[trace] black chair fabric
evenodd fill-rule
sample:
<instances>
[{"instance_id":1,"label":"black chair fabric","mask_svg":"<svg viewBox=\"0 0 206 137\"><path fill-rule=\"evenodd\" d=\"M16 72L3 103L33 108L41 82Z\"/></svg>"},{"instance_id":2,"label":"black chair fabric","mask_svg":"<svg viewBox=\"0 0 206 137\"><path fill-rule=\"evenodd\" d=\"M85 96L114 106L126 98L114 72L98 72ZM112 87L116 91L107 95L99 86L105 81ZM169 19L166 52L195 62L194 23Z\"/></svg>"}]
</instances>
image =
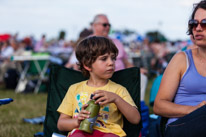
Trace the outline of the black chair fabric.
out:
<instances>
[{"instance_id":1,"label":"black chair fabric","mask_svg":"<svg viewBox=\"0 0 206 137\"><path fill-rule=\"evenodd\" d=\"M46 115L44 125L44 136L49 137L51 137L53 132L66 135L68 133L66 132L62 132L57 129L57 123L59 116L59 112L58 114L57 109L61 103L70 85L87 79L83 77L83 76L81 72L65 68L65 67L60 66L56 65L52 65L50 68L50 84L48 94L47 102ZM138 108L138 109L140 113L140 72L139 68L133 67L135 68L130 68L118 71L114 73L111 79L113 81L120 84L125 87L126 87ZM127 133L127 137L139 137L139 135L141 128L141 123L137 125L132 124L130 123L124 118L124 125L123 130Z\"/></svg>"}]
</instances>

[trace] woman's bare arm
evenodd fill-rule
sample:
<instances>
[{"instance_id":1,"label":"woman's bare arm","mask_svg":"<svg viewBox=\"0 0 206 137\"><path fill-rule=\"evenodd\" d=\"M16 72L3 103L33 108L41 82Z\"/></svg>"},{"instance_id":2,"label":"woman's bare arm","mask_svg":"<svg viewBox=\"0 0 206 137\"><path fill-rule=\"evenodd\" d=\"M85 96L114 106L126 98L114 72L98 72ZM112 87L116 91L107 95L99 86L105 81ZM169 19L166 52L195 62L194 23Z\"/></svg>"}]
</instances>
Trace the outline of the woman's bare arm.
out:
<instances>
[{"instance_id":1,"label":"woman's bare arm","mask_svg":"<svg viewBox=\"0 0 206 137\"><path fill-rule=\"evenodd\" d=\"M153 109L156 114L166 117L181 117L195 110L197 107L181 105L176 104L172 102L174 98L181 79L183 75L186 70L187 65L186 61L186 57L185 53L181 52L175 55L170 62L163 75L158 93L156 97Z\"/></svg>"}]
</instances>

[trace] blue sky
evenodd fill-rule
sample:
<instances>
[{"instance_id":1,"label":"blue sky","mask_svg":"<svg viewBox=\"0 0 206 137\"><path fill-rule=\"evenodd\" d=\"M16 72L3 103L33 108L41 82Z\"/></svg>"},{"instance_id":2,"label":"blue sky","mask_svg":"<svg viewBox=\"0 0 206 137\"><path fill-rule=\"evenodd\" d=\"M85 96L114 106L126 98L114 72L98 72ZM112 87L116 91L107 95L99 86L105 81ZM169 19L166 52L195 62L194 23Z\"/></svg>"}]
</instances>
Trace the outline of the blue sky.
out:
<instances>
[{"instance_id":1,"label":"blue sky","mask_svg":"<svg viewBox=\"0 0 206 137\"><path fill-rule=\"evenodd\" d=\"M102 13L107 14L110 21L112 25L112 29L117 29L121 30L128 29L134 30L142 35L149 31L158 30L171 40L182 39L186 39L190 38L186 34L187 26L187 22L192 11L193 3L199 2L199 0L0 0L0 15L1 19L0 24L0 33L14 33L18 32L21 37L29 35L33 35L38 39L42 34L46 34L48 38L57 37L60 30L65 30L67 33L67 39L76 39L79 33L83 28L88 27L93 18L95 14Z\"/></svg>"}]
</instances>

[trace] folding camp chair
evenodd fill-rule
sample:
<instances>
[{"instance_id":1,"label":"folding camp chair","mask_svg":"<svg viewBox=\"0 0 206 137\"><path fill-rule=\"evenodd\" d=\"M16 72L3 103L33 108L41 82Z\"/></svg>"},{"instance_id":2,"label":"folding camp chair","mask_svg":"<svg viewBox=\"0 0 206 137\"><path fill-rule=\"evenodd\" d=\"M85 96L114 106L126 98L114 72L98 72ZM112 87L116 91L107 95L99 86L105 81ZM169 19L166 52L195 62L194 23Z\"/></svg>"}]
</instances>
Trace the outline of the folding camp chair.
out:
<instances>
[{"instance_id":1,"label":"folding camp chair","mask_svg":"<svg viewBox=\"0 0 206 137\"><path fill-rule=\"evenodd\" d=\"M57 109L61 103L70 85L81 81L85 80L81 72L69 69L66 68L61 66L55 65L51 65L50 72L50 84L48 94L46 113L46 115L44 123L44 136L49 137L51 137L53 132L60 134L68 135L67 134L67 132L62 132L57 129L57 123L59 116L59 112L58 114ZM133 67L135 68L129 68L124 70L116 71L111 79L111 80L122 85L126 87L138 108L138 109L140 113L140 73L139 68ZM126 133L128 137L139 137L139 134L142 126L141 123L137 125L134 125L130 123L124 118L124 126L123 128Z\"/></svg>"},{"instance_id":2,"label":"folding camp chair","mask_svg":"<svg viewBox=\"0 0 206 137\"><path fill-rule=\"evenodd\" d=\"M15 61L19 63L20 65L18 66L21 66L22 61L24 62L24 66L23 70L21 67L21 75L18 83L15 90L16 93L19 93L24 91L28 82L28 81L35 80L37 81L37 83L32 85L34 85L34 93L38 93L43 80L47 80L46 76L46 72L48 67L50 63L50 58L51 58L49 54L47 53L33 53L32 55L26 56L12 56L11 59L13 61ZM37 77L34 77L35 76Z\"/></svg>"}]
</instances>

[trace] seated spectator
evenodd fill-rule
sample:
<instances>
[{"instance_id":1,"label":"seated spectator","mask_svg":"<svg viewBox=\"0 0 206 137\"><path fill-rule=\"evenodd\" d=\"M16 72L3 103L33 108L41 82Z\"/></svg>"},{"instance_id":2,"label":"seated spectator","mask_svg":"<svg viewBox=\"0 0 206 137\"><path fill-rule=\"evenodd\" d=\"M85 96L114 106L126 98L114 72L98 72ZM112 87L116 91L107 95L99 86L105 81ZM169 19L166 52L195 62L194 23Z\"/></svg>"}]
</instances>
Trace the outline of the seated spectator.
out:
<instances>
[{"instance_id":1,"label":"seated spectator","mask_svg":"<svg viewBox=\"0 0 206 137\"><path fill-rule=\"evenodd\" d=\"M88 36L92 34L92 31L88 29L85 28L84 30L80 32L79 38L73 45L73 51L68 61L65 65L65 67L70 68L77 70L79 70L78 66L77 65L78 60L77 59L75 53L75 48L78 43L83 39Z\"/></svg>"},{"instance_id":2,"label":"seated spectator","mask_svg":"<svg viewBox=\"0 0 206 137\"><path fill-rule=\"evenodd\" d=\"M205 131L206 123L206 67L206 30L205 22L206 20L206 1L203 0L198 3L194 5L194 8L192 13L191 18L188 22L188 35L192 35L194 42L197 47L192 49L186 50L182 52L177 53L172 59L166 69L163 75L159 89L155 100L153 109L155 113L161 116L169 118L169 119L166 125L166 137L204 137L206 134L206 129Z\"/></svg>"},{"instance_id":3,"label":"seated spectator","mask_svg":"<svg viewBox=\"0 0 206 137\"><path fill-rule=\"evenodd\" d=\"M37 52L43 51L47 50L45 49L47 46L46 39L46 35L42 35L41 39L39 40L41 41L39 41L35 44L34 51Z\"/></svg>"},{"instance_id":4,"label":"seated spectator","mask_svg":"<svg viewBox=\"0 0 206 137\"><path fill-rule=\"evenodd\" d=\"M13 54L14 53L14 49L11 45L9 41L10 40L6 40L1 42L2 43L1 48L0 61L1 59L0 66L0 83L3 83L3 79L4 75L7 70L7 66L11 66L9 65L10 59L10 58Z\"/></svg>"}]
</instances>

